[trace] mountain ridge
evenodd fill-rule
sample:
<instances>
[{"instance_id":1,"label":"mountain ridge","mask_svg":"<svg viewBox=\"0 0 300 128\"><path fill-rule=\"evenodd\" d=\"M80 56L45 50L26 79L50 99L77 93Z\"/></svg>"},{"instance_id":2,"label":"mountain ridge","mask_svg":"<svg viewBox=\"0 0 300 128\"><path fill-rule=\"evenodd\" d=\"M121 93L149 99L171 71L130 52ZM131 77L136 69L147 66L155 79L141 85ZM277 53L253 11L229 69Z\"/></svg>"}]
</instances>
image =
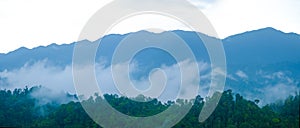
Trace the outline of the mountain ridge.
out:
<instances>
[{"instance_id":1,"label":"mountain ridge","mask_svg":"<svg viewBox=\"0 0 300 128\"><path fill-rule=\"evenodd\" d=\"M283 32L270 27L265 28L246 32L229 37L222 40L229 64L244 63L253 63L260 62L267 63L269 62L276 63L284 61L299 61L300 53L298 49L296 49L300 47L300 35L296 34L286 33ZM41 46L30 49L23 47L5 54L0 54L0 71L6 68L10 69L23 66L28 61L36 61L46 59L53 60L54 62L58 60L58 65L62 64L66 65L71 63L73 52L74 45L77 43L94 43L87 40L75 42L68 44L57 44L53 43L49 45L45 46ZM99 51L99 55L111 57L110 54L112 54L113 50L124 37L128 35L132 35L143 32L145 36L154 34L155 35L163 35L164 32L160 33L156 33L145 31L139 31L126 34L115 34L107 35L97 41L102 40L101 44L104 48ZM195 43L199 41L198 35L196 35L196 32L179 30L172 31L173 32L180 36L182 39L188 43L194 52L200 51L195 48L202 50L196 54L204 54L199 58L205 58L204 61L210 61L207 54L206 47L201 43ZM219 39L205 35L206 34L197 33L201 34L201 38L208 38L214 40L219 40ZM275 55L270 55L271 52Z\"/></svg>"},{"instance_id":2,"label":"mountain ridge","mask_svg":"<svg viewBox=\"0 0 300 128\"><path fill-rule=\"evenodd\" d=\"M254 30L247 31L243 32L228 36L228 37L223 38L223 39L207 35L200 32L196 32L198 33L212 38L223 40L226 40L233 37L245 34L259 31L264 30L272 30L277 31L282 33L287 34L298 36L300 36L300 34L292 32L288 32L288 33L282 31L274 28L272 27L264 27L266 28L262 28ZM32 48L28 48L23 46L16 49L12 51L10 51L6 53L0 53L0 55L4 55L9 54L12 52L16 51L20 49L24 49L33 50L42 47L48 47L52 45L58 46L65 45L72 45L76 43L77 42L71 42L73 43L61 43L63 44L52 43L48 45L44 45L38 46ZM102 39L108 36L125 36L127 35L136 33L145 31L146 32L156 34L160 34L166 32L168 31L166 31L158 33L151 32L146 30L142 30L135 32L131 32L124 34L111 34L105 35L105 36L98 39ZM193 31L177 30L173 30L169 32L189 32L196 33ZM76 41L78 42L87 41L89 42L93 42L92 41L85 39L80 41Z\"/></svg>"}]
</instances>

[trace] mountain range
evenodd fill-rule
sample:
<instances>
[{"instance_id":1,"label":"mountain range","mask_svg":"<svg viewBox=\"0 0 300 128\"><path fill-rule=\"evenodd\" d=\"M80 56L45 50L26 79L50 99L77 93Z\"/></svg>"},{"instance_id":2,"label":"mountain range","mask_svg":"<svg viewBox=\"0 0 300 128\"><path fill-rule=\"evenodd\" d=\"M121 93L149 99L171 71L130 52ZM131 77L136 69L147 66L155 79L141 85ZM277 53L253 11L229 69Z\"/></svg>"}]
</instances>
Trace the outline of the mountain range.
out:
<instances>
[{"instance_id":1,"label":"mountain range","mask_svg":"<svg viewBox=\"0 0 300 128\"><path fill-rule=\"evenodd\" d=\"M251 98L260 98L271 99L275 97L284 97L300 90L300 35L293 33L286 33L269 27L261 29L246 32L228 37L224 39L219 39L199 33L205 38L212 41L220 40L223 44L227 63L227 77L226 88L235 90L235 92L239 92ZM46 66L52 66L59 67L63 69L72 64L73 51L74 47L77 43L99 43L100 39L94 42L86 40L61 45L53 44L46 46L42 46L31 49L23 47L6 54L0 54L0 81L7 79L5 75L1 75L1 72L9 72L33 65L38 62L46 60ZM153 33L145 31L140 31L122 35L114 34L103 37L98 49L95 61L103 63L107 66L110 64L114 51L121 41L128 36L143 38L145 40L160 36L163 41L168 38L166 32L160 33ZM149 74L153 68L158 68L162 66L170 66L177 63L175 59L164 51L152 48L153 49L147 49L134 56L134 61L138 63L139 70L133 73L138 80ZM182 38L192 50L198 62L210 64L210 59L205 46L198 36L196 32L176 30L171 32ZM170 47L175 47L169 42ZM143 42L133 42L137 44ZM7 84L7 82L1 82Z\"/></svg>"},{"instance_id":2,"label":"mountain range","mask_svg":"<svg viewBox=\"0 0 300 128\"><path fill-rule=\"evenodd\" d=\"M280 31L273 28L265 28L235 35L228 37L222 40L226 54L227 64L240 65L262 65L266 64L289 63L298 63L300 60L300 40L300 35L293 33L284 33ZM46 46L41 46L31 49L26 48L22 47L14 51L10 52L6 54L0 54L0 71L6 70L4 69L10 70L22 67L27 63L31 63L45 59L54 64L61 66L71 64L72 60L73 51L74 45L79 42L74 42L75 43L61 45L53 44ZM131 33L123 35L118 35L114 34L103 37L101 43L100 47L98 51L98 56L100 57L110 58L115 48L122 39L128 35L143 35L147 38L155 34L150 32L144 31L138 31L140 32ZM205 47L195 32L177 30L173 32L180 36L183 40L187 42L194 52L200 54L196 59L201 60L209 61L209 59L206 52L207 52ZM90 42L85 40L80 42ZM206 37L214 39L216 38L208 37ZM164 33L159 33L162 35Z\"/></svg>"}]
</instances>

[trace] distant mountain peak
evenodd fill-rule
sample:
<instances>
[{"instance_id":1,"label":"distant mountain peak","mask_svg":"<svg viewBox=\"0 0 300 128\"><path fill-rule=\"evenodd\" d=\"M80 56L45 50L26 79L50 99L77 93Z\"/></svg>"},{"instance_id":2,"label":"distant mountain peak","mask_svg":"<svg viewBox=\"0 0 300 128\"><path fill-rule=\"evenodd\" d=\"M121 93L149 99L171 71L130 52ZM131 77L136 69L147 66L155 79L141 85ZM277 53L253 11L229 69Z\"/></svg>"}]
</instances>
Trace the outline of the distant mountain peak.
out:
<instances>
[{"instance_id":1,"label":"distant mountain peak","mask_svg":"<svg viewBox=\"0 0 300 128\"><path fill-rule=\"evenodd\" d=\"M247 37L247 38L251 37L256 38L258 36L264 37L273 36L280 36L286 34L292 34L290 33L286 33L277 29L270 27L265 27L267 28L263 28L255 30L248 31L238 34L233 35L228 37L222 40L224 40L229 41L236 38L241 38L239 39L243 38ZM296 33L291 33L294 34ZM297 33L296 35L298 35Z\"/></svg>"},{"instance_id":2,"label":"distant mountain peak","mask_svg":"<svg viewBox=\"0 0 300 128\"><path fill-rule=\"evenodd\" d=\"M274 28L270 27L265 27L267 28L264 28L256 30L251 31L249 32L254 32L267 33L284 33L284 32ZM246 31L246 33L247 33L247 32Z\"/></svg>"},{"instance_id":3,"label":"distant mountain peak","mask_svg":"<svg viewBox=\"0 0 300 128\"><path fill-rule=\"evenodd\" d=\"M16 50L11 52L20 51L26 51L31 50L29 48L25 47L21 47ZM11 53L10 51L9 53Z\"/></svg>"},{"instance_id":4,"label":"distant mountain peak","mask_svg":"<svg viewBox=\"0 0 300 128\"><path fill-rule=\"evenodd\" d=\"M280 31L272 27L267 27L265 28L258 29L258 31Z\"/></svg>"}]
</instances>

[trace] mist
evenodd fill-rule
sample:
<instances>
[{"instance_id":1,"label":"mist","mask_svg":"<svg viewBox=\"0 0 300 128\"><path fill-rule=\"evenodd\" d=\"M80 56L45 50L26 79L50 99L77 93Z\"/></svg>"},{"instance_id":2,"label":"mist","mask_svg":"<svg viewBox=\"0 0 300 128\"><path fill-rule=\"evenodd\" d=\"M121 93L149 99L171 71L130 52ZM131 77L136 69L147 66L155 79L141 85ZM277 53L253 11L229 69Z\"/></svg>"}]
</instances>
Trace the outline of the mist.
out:
<instances>
[{"instance_id":1,"label":"mist","mask_svg":"<svg viewBox=\"0 0 300 128\"><path fill-rule=\"evenodd\" d=\"M162 101L174 100L178 95L180 87L180 83L185 86L188 86L188 90L184 90L181 98L193 98L194 95L189 93L191 91L199 88L198 94L204 97L208 97L208 92L211 86L211 81L213 76L211 76L211 67L209 63L201 62L193 63L186 60L170 66L163 65L157 69L152 70L149 74L144 77L137 79L131 76L128 78L125 74L117 79L112 77L112 72L111 67L101 63L95 63L95 74L99 88L103 94L116 94L129 97L135 97L148 90L150 86L158 88L162 86L164 87L159 90L163 90L155 93L149 93L144 96L156 98ZM74 86L72 74L72 69L71 65L68 65L63 68L49 64L48 60L43 60L30 65L26 63L22 68L11 70L7 70L0 72L0 88L12 90L16 88L21 88L37 86L42 86L43 88L33 93L32 97L39 99L39 104L46 104L54 101L58 103L66 103L75 99L67 96L67 94L76 94L76 90ZM234 92L236 93L240 93L251 100L258 99L262 102L259 103L262 105L285 99L287 96L292 95L299 91L299 82L288 75L288 72L280 71L271 73L263 71L258 71L256 76L264 80L259 84L267 85L261 88L254 88L255 94L251 90L244 92ZM250 79L250 76L241 70L239 70L232 74L227 74L227 78L236 81L242 81L245 79ZM114 66L117 73L126 72L127 65L121 63ZM181 80L180 70L178 64L187 67L185 72L189 72L187 77ZM129 74L139 70L140 67L135 66L139 63L134 61L130 63ZM123 87L124 88L134 87L142 93L138 93L130 92L130 90L126 90L126 94L119 89ZM197 71L191 70L190 66L195 64L198 65L200 72L200 79L196 77ZM116 86L116 80L124 85L118 85L118 89ZM94 91L86 96L93 96ZM83 83L89 84L89 80Z\"/></svg>"}]
</instances>

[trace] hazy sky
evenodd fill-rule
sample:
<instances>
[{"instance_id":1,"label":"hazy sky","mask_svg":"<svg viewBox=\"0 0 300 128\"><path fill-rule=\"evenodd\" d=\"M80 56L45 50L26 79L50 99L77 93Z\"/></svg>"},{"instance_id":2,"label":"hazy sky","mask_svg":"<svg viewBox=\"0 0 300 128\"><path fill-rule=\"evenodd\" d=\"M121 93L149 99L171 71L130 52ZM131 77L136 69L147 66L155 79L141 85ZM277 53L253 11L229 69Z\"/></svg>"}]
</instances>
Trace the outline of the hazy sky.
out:
<instances>
[{"instance_id":1,"label":"hazy sky","mask_svg":"<svg viewBox=\"0 0 300 128\"><path fill-rule=\"evenodd\" d=\"M0 0L0 53L6 53L23 46L30 48L42 45L47 45L53 43L61 44L64 43L70 43L76 41L82 28L90 17L99 9L112 0L42 0ZM218 33L221 38L226 38L225 37L246 31L267 27L272 27L287 32L293 32L300 33L300 0L188 0L200 8L208 18ZM121 23L110 32L115 33L125 33L138 30L144 27L159 27L170 30L178 29L182 29L186 30L186 28L176 21L162 16L145 15L131 18ZM148 21L152 18L151 22Z\"/></svg>"}]
</instances>

